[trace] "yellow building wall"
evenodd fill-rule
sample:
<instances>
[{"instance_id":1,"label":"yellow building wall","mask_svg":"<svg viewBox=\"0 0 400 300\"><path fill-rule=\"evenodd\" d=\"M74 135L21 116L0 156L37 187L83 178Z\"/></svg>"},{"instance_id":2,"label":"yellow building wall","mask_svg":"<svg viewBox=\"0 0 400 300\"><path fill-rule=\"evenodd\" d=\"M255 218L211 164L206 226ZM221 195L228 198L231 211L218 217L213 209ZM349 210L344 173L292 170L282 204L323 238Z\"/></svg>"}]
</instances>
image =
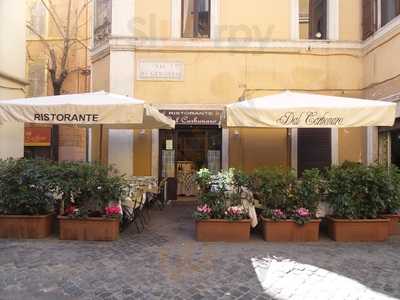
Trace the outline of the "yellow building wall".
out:
<instances>
[{"instance_id":1,"label":"yellow building wall","mask_svg":"<svg viewBox=\"0 0 400 300\"><path fill-rule=\"evenodd\" d=\"M339 40L344 41L360 41L362 37L362 9L361 11L362 4L362 0L339 0Z\"/></svg>"},{"instance_id":2,"label":"yellow building wall","mask_svg":"<svg viewBox=\"0 0 400 300\"><path fill-rule=\"evenodd\" d=\"M230 167L238 168L247 172L250 172L258 168L275 166L288 167L290 166L288 141L288 134L286 129L231 129L229 139L229 163Z\"/></svg>"},{"instance_id":3,"label":"yellow building wall","mask_svg":"<svg viewBox=\"0 0 400 300\"><path fill-rule=\"evenodd\" d=\"M365 137L364 128L345 128L343 129L339 129L339 163L342 163L346 161L363 162L365 158L365 153L364 149L365 143Z\"/></svg>"},{"instance_id":4,"label":"yellow building wall","mask_svg":"<svg viewBox=\"0 0 400 300\"><path fill-rule=\"evenodd\" d=\"M134 130L133 157L133 176L152 176L152 134L151 130L146 130L143 135L140 130Z\"/></svg>"},{"instance_id":5,"label":"yellow building wall","mask_svg":"<svg viewBox=\"0 0 400 300\"><path fill-rule=\"evenodd\" d=\"M93 62L92 65L92 91L99 91L103 90L105 91L109 91L110 87L110 56L108 55L106 56Z\"/></svg>"},{"instance_id":6,"label":"yellow building wall","mask_svg":"<svg viewBox=\"0 0 400 300\"><path fill-rule=\"evenodd\" d=\"M362 62L355 54L343 52L337 53L327 50L320 52L303 53L295 51L271 53L228 52L200 51L148 52L142 50L136 52L136 59L138 63L142 60L181 61L185 64L184 75L184 81L175 82L159 81L135 81L135 96L156 104L227 104L236 101L243 95L249 98L281 91L286 89L324 93L336 93L342 95L347 95L362 88Z\"/></svg>"},{"instance_id":7,"label":"yellow building wall","mask_svg":"<svg viewBox=\"0 0 400 300\"><path fill-rule=\"evenodd\" d=\"M372 43L369 47L365 49L363 58L364 66L363 78L364 90L364 96L367 98L378 99L390 96L400 92L400 59L398 59L400 51L400 26L388 34Z\"/></svg>"},{"instance_id":8,"label":"yellow building wall","mask_svg":"<svg viewBox=\"0 0 400 300\"><path fill-rule=\"evenodd\" d=\"M262 40L282 40L290 38L290 0L249 0L245 1L241 0L220 0L220 39L239 39Z\"/></svg>"},{"instance_id":9,"label":"yellow building wall","mask_svg":"<svg viewBox=\"0 0 400 300\"><path fill-rule=\"evenodd\" d=\"M170 38L171 34L171 0L154 0L150 1L146 0L136 0L135 3L135 20L133 26L135 26L135 37L142 38L156 38L165 39Z\"/></svg>"}]
</instances>

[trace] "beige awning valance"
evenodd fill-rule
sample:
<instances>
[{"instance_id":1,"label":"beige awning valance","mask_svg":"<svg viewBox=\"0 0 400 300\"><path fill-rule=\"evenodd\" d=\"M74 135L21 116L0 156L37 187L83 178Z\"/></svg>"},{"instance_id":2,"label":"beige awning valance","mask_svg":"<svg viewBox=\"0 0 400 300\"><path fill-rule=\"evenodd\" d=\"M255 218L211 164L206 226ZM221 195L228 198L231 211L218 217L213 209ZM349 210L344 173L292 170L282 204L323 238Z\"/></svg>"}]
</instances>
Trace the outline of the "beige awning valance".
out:
<instances>
[{"instance_id":1,"label":"beige awning valance","mask_svg":"<svg viewBox=\"0 0 400 300\"><path fill-rule=\"evenodd\" d=\"M109 125L110 127L125 128L174 128L175 122L162 114L155 108L148 105L141 100L119 95L102 92L95 93L73 94L55 96L27 98L0 101L0 123L21 122L27 123L50 124L64 124L90 126L91 125Z\"/></svg>"},{"instance_id":2,"label":"beige awning valance","mask_svg":"<svg viewBox=\"0 0 400 300\"><path fill-rule=\"evenodd\" d=\"M226 107L222 124L226 127L250 127L257 128L261 127L286 128L338 128L372 126L391 126L394 124L396 109L396 104L383 101L376 101L353 98L349 98L329 96L314 94L286 92L278 94L235 103Z\"/></svg>"}]
</instances>

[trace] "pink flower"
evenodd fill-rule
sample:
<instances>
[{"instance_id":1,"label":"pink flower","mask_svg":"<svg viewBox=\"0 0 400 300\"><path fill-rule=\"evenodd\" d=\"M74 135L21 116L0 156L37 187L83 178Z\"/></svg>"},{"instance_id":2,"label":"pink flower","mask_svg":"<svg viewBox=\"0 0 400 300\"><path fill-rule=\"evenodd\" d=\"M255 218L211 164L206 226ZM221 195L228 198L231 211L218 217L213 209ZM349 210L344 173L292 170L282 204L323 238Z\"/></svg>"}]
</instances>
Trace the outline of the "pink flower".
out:
<instances>
[{"instance_id":1,"label":"pink flower","mask_svg":"<svg viewBox=\"0 0 400 300\"><path fill-rule=\"evenodd\" d=\"M110 206L105 208L106 216L117 216L121 214L121 208L119 206L113 205L115 206Z\"/></svg>"},{"instance_id":2,"label":"pink flower","mask_svg":"<svg viewBox=\"0 0 400 300\"><path fill-rule=\"evenodd\" d=\"M239 216L244 214L244 209L242 207L234 206L233 207L229 207L225 213L225 215L235 216Z\"/></svg>"},{"instance_id":3,"label":"pink flower","mask_svg":"<svg viewBox=\"0 0 400 300\"><path fill-rule=\"evenodd\" d=\"M276 210L272 210L272 216L278 219L286 219L286 216L284 212L280 209L274 209Z\"/></svg>"},{"instance_id":4,"label":"pink flower","mask_svg":"<svg viewBox=\"0 0 400 300\"><path fill-rule=\"evenodd\" d=\"M207 214L207 215L211 214L212 210L207 204L206 204L202 206L198 206L197 209L198 212L203 214Z\"/></svg>"},{"instance_id":5,"label":"pink flower","mask_svg":"<svg viewBox=\"0 0 400 300\"><path fill-rule=\"evenodd\" d=\"M311 216L309 215L311 215L309 210L305 208L300 208L295 211L296 215L297 215L300 217L306 218Z\"/></svg>"}]
</instances>

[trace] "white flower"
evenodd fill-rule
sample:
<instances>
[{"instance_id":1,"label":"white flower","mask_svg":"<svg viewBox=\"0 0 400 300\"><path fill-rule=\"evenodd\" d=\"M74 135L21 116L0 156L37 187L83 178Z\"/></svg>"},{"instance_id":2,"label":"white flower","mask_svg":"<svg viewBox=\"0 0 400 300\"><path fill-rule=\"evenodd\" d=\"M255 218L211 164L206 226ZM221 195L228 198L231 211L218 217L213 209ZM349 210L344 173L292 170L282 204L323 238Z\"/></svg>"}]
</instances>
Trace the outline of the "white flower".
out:
<instances>
[{"instance_id":1,"label":"white flower","mask_svg":"<svg viewBox=\"0 0 400 300\"><path fill-rule=\"evenodd\" d=\"M102 188L103 187L99 186L98 185L97 190L101 190Z\"/></svg>"}]
</instances>

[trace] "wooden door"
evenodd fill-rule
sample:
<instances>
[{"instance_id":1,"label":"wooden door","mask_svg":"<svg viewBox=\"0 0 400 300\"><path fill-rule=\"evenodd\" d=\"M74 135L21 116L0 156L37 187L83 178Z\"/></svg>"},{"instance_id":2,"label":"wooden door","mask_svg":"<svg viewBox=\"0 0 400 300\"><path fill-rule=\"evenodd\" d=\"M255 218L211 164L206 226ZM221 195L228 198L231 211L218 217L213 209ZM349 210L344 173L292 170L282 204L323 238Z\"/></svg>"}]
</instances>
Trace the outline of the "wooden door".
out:
<instances>
[{"instance_id":1,"label":"wooden door","mask_svg":"<svg viewBox=\"0 0 400 300\"><path fill-rule=\"evenodd\" d=\"M298 173L300 177L304 170L314 168L323 169L330 166L332 161L331 152L331 129L319 128L314 129L298 129Z\"/></svg>"}]
</instances>

